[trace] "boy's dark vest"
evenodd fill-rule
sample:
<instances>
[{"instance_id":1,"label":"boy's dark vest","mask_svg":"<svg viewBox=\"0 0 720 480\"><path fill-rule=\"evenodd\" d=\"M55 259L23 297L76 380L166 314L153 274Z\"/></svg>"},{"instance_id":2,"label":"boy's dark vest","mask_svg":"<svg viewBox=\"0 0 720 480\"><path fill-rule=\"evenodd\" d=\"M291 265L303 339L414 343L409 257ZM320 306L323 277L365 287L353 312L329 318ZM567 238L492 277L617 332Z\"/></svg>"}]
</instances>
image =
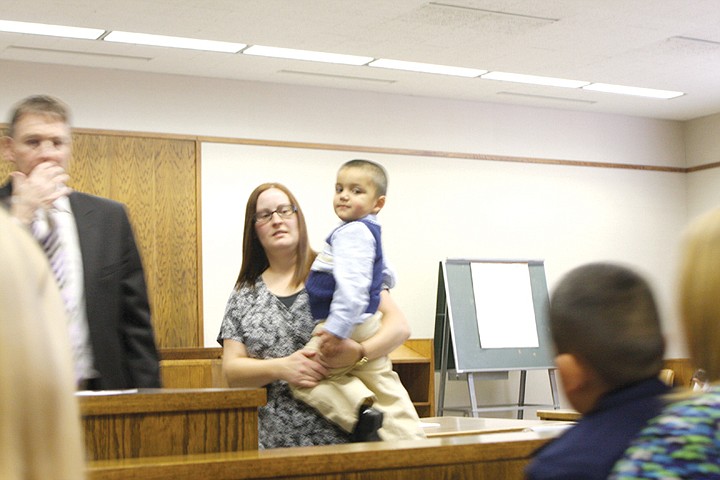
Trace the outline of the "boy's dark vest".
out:
<instances>
[{"instance_id":1,"label":"boy's dark vest","mask_svg":"<svg viewBox=\"0 0 720 480\"><path fill-rule=\"evenodd\" d=\"M329 315L330 307L337 282L331 272L311 271L306 282L306 289L308 293L311 312L314 320L326 319ZM374 237L376 248L373 269L373 275L369 295L369 304L364 313L374 314L377 310L379 305L383 279L383 256L381 240L381 229L379 225L366 219L356 220L366 225ZM332 248L332 237L336 230L346 225L345 223L331 232L326 241Z\"/></svg>"}]
</instances>

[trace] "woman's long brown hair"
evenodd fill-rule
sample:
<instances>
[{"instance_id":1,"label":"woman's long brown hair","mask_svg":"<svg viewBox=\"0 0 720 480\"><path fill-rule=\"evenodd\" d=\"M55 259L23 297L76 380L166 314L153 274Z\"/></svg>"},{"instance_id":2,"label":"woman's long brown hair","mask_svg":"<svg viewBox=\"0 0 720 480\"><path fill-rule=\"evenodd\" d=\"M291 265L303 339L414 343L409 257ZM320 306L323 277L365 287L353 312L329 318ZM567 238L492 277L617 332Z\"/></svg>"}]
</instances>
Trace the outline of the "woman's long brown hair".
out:
<instances>
[{"instance_id":1,"label":"woman's long brown hair","mask_svg":"<svg viewBox=\"0 0 720 480\"><path fill-rule=\"evenodd\" d=\"M242 285L254 286L257 279L269 266L269 261L256 233L254 216L256 212L258 199L263 192L274 188L286 193L291 204L297 206L298 242L296 253L296 267L293 282L296 287L305 281L317 253L310 248L307 229L303 212L297 200L287 187L278 183L266 183L258 186L250 195L246 204L243 244L243 256L241 268L234 288L239 289Z\"/></svg>"}]
</instances>

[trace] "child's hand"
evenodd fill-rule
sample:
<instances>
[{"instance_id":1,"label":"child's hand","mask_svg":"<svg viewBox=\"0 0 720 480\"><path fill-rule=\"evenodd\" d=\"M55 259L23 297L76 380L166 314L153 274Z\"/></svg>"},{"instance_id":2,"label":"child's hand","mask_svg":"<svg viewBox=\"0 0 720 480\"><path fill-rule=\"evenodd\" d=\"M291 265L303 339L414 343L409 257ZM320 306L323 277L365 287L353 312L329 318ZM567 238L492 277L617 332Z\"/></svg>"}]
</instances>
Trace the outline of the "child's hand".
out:
<instances>
[{"instance_id":1,"label":"child's hand","mask_svg":"<svg viewBox=\"0 0 720 480\"><path fill-rule=\"evenodd\" d=\"M342 339L324 330L318 334L321 340L320 345L320 351L323 357L331 358L337 355L342 351L342 347L344 339Z\"/></svg>"}]
</instances>

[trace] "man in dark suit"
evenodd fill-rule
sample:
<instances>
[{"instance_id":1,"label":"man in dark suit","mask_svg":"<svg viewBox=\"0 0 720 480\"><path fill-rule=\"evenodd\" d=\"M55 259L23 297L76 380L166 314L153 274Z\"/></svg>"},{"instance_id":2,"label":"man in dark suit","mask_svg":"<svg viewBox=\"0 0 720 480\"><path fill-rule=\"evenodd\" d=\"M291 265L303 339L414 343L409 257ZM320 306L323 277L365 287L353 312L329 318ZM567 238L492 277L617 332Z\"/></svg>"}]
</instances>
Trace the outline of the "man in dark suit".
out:
<instances>
[{"instance_id":1,"label":"man in dark suit","mask_svg":"<svg viewBox=\"0 0 720 480\"><path fill-rule=\"evenodd\" d=\"M160 387L159 362L153 333L147 292L142 264L129 220L123 205L108 199L73 191L65 185L69 178L67 173L72 151L72 141L67 107L57 99L46 96L32 96L20 102L12 114L8 134L3 140L2 147L5 158L16 166L10 180L0 188L0 200L8 209L15 221L27 227L38 237L41 230L56 232L62 252L61 273L57 275L70 320L68 325L78 387L97 390ZM52 264L56 260L48 253Z\"/></svg>"}]
</instances>

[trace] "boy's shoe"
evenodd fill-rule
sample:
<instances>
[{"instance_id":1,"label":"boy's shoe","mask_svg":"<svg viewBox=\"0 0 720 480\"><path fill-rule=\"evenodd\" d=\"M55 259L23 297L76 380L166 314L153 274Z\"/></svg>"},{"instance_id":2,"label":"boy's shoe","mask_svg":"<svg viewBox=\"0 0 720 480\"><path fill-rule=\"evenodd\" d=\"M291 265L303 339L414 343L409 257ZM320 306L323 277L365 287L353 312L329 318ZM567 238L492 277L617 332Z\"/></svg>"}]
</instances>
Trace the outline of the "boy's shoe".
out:
<instances>
[{"instance_id":1,"label":"boy's shoe","mask_svg":"<svg viewBox=\"0 0 720 480\"><path fill-rule=\"evenodd\" d=\"M384 415L382 412L372 407L362 405L359 410L358 421L355 426L351 435L350 441L354 443L357 442L382 441L378 434L378 431L382 426Z\"/></svg>"}]
</instances>

